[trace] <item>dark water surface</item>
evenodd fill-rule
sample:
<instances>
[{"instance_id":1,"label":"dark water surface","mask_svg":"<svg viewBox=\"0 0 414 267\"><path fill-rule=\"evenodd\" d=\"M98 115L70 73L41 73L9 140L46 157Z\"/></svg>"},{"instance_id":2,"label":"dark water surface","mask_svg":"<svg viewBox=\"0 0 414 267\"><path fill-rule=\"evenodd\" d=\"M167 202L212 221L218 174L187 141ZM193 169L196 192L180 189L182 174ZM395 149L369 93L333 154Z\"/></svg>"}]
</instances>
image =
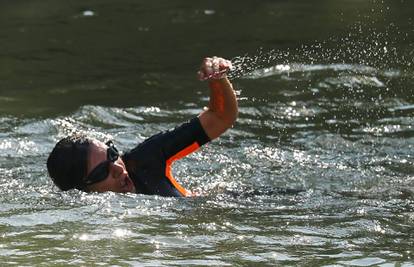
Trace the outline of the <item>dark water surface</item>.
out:
<instances>
[{"instance_id":1,"label":"dark water surface","mask_svg":"<svg viewBox=\"0 0 414 267\"><path fill-rule=\"evenodd\" d=\"M210 1L205 3L186 1L0 1L0 215L0 266L62 265L161 266L292 265L313 266L414 266L414 246L414 2L405 0L385 1L323 1ZM58 139L74 131L85 131L102 140L113 138L122 150L127 150L151 135L174 126L196 115L207 102L206 84L196 81L195 71L205 55L218 55L235 60L236 70L230 74L239 93L240 115L237 124L226 134L200 151L176 163L174 172L184 186L205 196L191 199L177 199L128 194L87 194L75 191L62 193L53 186L47 175L45 160Z\"/></svg>"}]
</instances>

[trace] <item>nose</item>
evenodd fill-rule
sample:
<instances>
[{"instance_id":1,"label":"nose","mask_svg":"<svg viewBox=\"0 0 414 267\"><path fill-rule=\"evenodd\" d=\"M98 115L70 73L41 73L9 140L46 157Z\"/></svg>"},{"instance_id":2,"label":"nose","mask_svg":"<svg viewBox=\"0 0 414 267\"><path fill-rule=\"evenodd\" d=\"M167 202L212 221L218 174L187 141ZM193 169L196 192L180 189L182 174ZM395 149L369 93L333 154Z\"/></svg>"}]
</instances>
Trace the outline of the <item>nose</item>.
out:
<instances>
[{"instance_id":1,"label":"nose","mask_svg":"<svg viewBox=\"0 0 414 267\"><path fill-rule=\"evenodd\" d=\"M122 177L125 174L127 174L127 172L124 167L124 166L116 162L115 162L111 164L111 172L113 177L118 179Z\"/></svg>"}]
</instances>

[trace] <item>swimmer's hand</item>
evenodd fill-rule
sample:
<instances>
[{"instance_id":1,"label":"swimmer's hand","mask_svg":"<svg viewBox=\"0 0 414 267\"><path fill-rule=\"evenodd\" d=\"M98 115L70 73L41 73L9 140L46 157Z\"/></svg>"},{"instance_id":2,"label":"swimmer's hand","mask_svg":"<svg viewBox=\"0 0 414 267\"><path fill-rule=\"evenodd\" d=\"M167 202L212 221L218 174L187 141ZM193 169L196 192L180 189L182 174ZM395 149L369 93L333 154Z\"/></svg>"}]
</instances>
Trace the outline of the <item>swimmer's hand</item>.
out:
<instances>
[{"instance_id":1,"label":"swimmer's hand","mask_svg":"<svg viewBox=\"0 0 414 267\"><path fill-rule=\"evenodd\" d=\"M199 80L203 81L208 80L217 80L225 78L228 71L232 69L232 65L231 61L218 57L208 58L208 57L204 59L202 64L198 73L198 76Z\"/></svg>"}]
</instances>

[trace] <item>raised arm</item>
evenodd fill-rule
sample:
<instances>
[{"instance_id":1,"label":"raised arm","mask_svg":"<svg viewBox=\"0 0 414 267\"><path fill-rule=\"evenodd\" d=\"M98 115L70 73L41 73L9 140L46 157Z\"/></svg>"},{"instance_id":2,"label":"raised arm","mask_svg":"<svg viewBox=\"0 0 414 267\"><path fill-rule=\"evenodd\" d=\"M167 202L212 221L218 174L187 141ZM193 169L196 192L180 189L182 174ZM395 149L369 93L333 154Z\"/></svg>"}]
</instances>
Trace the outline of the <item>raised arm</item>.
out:
<instances>
[{"instance_id":1,"label":"raised arm","mask_svg":"<svg viewBox=\"0 0 414 267\"><path fill-rule=\"evenodd\" d=\"M231 62L222 58L214 57L212 58L205 58L200 68L199 75L200 80L208 80L210 91L210 98L208 107L199 115L200 122L204 130L210 139L212 140L218 137L233 125L238 116L238 106L236 96L232 85L226 76L227 71L231 68Z\"/></svg>"}]
</instances>

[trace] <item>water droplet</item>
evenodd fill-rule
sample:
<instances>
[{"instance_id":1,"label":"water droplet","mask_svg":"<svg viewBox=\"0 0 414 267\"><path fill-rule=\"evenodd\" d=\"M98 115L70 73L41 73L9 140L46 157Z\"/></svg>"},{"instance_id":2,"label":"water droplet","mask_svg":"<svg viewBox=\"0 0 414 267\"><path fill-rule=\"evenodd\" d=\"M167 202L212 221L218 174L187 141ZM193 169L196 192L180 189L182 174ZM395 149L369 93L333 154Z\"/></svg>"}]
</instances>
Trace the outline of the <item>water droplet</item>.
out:
<instances>
[{"instance_id":1,"label":"water droplet","mask_svg":"<svg viewBox=\"0 0 414 267\"><path fill-rule=\"evenodd\" d=\"M217 12L214 10L204 10L204 14L207 15L213 15Z\"/></svg>"},{"instance_id":2,"label":"water droplet","mask_svg":"<svg viewBox=\"0 0 414 267\"><path fill-rule=\"evenodd\" d=\"M86 17L94 16L95 14L95 12L91 10L87 10L83 11L82 15Z\"/></svg>"}]
</instances>

